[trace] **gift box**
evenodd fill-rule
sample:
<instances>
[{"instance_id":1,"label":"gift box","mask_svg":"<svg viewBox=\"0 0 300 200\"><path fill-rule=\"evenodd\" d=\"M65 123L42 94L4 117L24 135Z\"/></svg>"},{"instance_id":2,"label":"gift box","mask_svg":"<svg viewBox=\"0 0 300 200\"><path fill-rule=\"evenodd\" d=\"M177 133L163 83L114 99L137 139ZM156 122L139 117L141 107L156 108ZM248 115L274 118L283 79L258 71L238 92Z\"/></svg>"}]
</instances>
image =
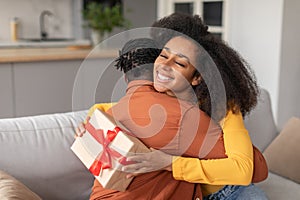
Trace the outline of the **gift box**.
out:
<instances>
[{"instance_id":1,"label":"gift box","mask_svg":"<svg viewBox=\"0 0 300 200\"><path fill-rule=\"evenodd\" d=\"M126 178L127 173L121 171L122 166L131 163L126 161L126 157L135 153L146 153L150 151L140 140L130 135L128 130L121 124L116 122L113 118L104 112L96 109L85 125L86 133L81 137L77 137L74 143L72 144L71 149L96 178L104 188L121 191L125 191L133 178Z\"/></svg>"}]
</instances>

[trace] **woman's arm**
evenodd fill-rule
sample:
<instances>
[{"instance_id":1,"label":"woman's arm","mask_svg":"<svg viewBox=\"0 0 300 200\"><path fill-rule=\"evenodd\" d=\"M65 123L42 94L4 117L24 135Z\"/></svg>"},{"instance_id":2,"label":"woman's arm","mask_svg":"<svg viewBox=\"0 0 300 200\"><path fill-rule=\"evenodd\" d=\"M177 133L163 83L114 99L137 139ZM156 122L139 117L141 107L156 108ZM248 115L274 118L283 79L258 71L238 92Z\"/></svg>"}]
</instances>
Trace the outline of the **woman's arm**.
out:
<instances>
[{"instance_id":1,"label":"woman's arm","mask_svg":"<svg viewBox=\"0 0 300 200\"><path fill-rule=\"evenodd\" d=\"M88 112L88 116L90 117L96 109L98 109L102 111L107 112L112 106L116 104L117 103L98 103L100 104L95 104L90 108Z\"/></svg>"},{"instance_id":2,"label":"woman's arm","mask_svg":"<svg viewBox=\"0 0 300 200\"><path fill-rule=\"evenodd\" d=\"M247 131L244 126L242 115L229 112L225 119L223 128L224 136L224 144L227 158L219 159L211 159L207 160L191 158L177 157L173 157L172 168L174 178L178 180L216 185L234 184L235 185L248 185L252 180L252 178L257 181L265 179L268 171L266 163L261 153L255 148L253 148L252 143ZM255 156L255 168L253 165L253 155ZM253 175L253 166L255 170Z\"/></svg>"},{"instance_id":3,"label":"woman's arm","mask_svg":"<svg viewBox=\"0 0 300 200\"><path fill-rule=\"evenodd\" d=\"M155 151L145 156L133 156L130 160L141 162L143 162L127 166L124 171L130 172L143 173L154 170L158 170L158 166L166 170L173 171L173 175L175 179L191 182L203 183L215 185L234 184L246 185L250 183L252 178L252 182L258 182L263 180L267 177L268 171L265 159L259 150L252 146L251 140L246 129L245 130L243 119L241 114L234 115L230 111L224 121L223 131L224 133L224 142L227 158L221 159L202 160L197 158L190 158L173 156L173 161L171 165L162 164L161 160L169 160L172 156L159 151ZM90 113L92 113L94 109L109 109L112 104L97 104L91 108ZM160 163L161 165L153 167L153 163ZM253 160L255 165L253 174Z\"/></svg>"},{"instance_id":4,"label":"woman's arm","mask_svg":"<svg viewBox=\"0 0 300 200\"><path fill-rule=\"evenodd\" d=\"M95 110L98 109L102 111L106 112L115 104L117 103L101 103L99 104L94 104L89 110L86 118L84 122L79 123L75 130L75 137L82 137L82 136L85 132L86 131L84 125L84 123L85 125Z\"/></svg>"},{"instance_id":5,"label":"woman's arm","mask_svg":"<svg viewBox=\"0 0 300 200\"><path fill-rule=\"evenodd\" d=\"M243 119L241 114L234 115L230 112L225 119L223 128L224 136L224 144L227 158L203 160L204 159L173 156L172 164L168 165L158 165L163 160L167 160L171 156L160 151L155 151L149 154L129 157L130 161L136 161L136 164L129 165L124 167L124 170L128 172L144 173L153 170L165 169L166 170L171 170L175 179L179 180L183 180L188 182L209 184L212 185L226 185L230 184L235 185L247 185L252 181L253 167L253 149L251 141L247 131L244 126ZM264 166L264 160L258 159L259 163L254 163L259 167L254 169L265 169L266 172L268 169L260 166ZM186 131L190 129L190 124L183 121L181 131ZM186 119L193 119L190 114L186 114ZM254 151L260 153L259 151Z\"/></svg>"}]
</instances>

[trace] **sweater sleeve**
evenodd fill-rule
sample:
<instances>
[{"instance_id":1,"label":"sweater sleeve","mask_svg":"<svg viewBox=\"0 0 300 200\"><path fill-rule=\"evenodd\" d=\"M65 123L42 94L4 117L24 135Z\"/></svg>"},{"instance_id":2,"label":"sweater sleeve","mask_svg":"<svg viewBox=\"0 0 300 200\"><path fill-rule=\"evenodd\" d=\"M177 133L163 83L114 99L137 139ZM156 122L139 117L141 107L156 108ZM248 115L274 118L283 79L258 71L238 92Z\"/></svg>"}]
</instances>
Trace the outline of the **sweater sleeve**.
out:
<instances>
[{"instance_id":1,"label":"sweater sleeve","mask_svg":"<svg viewBox=\"0 0 300 200\"><path fill-rule=\"evenodd\" d=\"M116 104L117 103L98 103L100 104L95 104L90 108L88 112L87 117L84 121L83 123L86 124L87 122L87 118L91 117L91 116L96 109L98 109L102 111L107 112L112 106Z\"/></svg>"},{"instance_id":2,"label":"sweater sleeve","mask_svg":"<svg viewBox=\"0 0 300 200\"><path fill-rule=\"evenodd\" d=\"M224 121L223 131L224 143L227 158L217 159L209 159L207 160L195 158L178 157L174 156L173 158L172 167L173 177L178 180L182 180L195 183L203 183L213 185L225 185L229 184L236 185L247 185L252 181L253 167L253 150L252 143L247 131L244 126L242 115L229 112Z\"/></svg>"},{"instance_id":3,"label":"sweater sleeve","mask_svg":"<svg viewBox=\"0 0 300 200\"><path fill-rule=\"evenodd\" d=\"M100 104L95 104L89 109L88 113L87 117L88 116L90 117L96 109L98 109L102 111L107 112L112 106L116 104L117 103L98 103Z\"/></svg>"}]
</instances>

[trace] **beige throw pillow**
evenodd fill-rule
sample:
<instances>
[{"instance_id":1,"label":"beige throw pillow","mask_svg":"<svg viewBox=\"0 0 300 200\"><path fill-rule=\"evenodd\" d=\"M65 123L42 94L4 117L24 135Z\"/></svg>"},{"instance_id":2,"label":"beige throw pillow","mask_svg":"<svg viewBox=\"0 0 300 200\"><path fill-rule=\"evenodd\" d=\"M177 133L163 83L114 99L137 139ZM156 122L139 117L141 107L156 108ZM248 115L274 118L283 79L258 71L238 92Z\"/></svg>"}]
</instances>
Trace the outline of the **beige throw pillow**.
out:
<instances>
[{"instance_id":1,"label":"beige throw pillow","mask_svg":"<svg viewBox=\"0 0 300 200\"><path fill-rule=\"evenodd\" d=\"M33 192L23 184L11 176L4 172L0 170L0 199L3 200L41 200L41 199L38 195Z\"/></svg>"},{"instance_id":2,"label":"beige throw pillow","mask_svg":"<svg viewBox=\"0 0 300 200\"><path fill-rule=\"evenodd\" d=\"M300 183L300 175L299 171L300 167L300 119L293 117L287 123L279 134L271 143L264 152L265 157L270 171L299 183Z\"/></svg>"}]
</instances>

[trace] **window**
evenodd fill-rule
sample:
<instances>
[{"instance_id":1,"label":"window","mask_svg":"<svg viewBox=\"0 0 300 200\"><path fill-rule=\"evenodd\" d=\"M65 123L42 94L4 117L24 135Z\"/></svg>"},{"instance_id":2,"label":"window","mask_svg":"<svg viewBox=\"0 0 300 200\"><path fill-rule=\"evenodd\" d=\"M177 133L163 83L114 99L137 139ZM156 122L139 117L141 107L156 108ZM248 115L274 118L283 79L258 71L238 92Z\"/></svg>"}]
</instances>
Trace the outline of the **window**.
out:
<instances>
[{"instance_id":1,"label":"window","mask_svg":"<svg viewBox=\"0 0 300 200\"><path fill-rule=\"evenodd\" d=\"M193 14L194 13L193 10L193 3L176 3L174 4L175 8L174 11L177 12L181 12L189 14Z\"/></svg>"},{"instance_id":2,"label":"window","mask_svg":"<svg viewBox=\"0 0 300 200\"><path fill-rule=\"evenodd\" d=\"M226 2L227 0L158 0L158 18L161 18L167 15L171 14L175 12L181 12L189 14L197 14L201 16L205 24L209 26L209 31L215 35L225 40L227 39L227 16L226 11L228 10L226 6L227 6Z\"/></svg>"},{"instance_id":3,"label":"window","mask_svg":"<svg viewBox=\"0 0 300 200\"><path fill-rule=\"evenodd\" d=\"M214 2L203 2L203 19L206 23L207 25L218 26L222 26L222 12L223 2L221 1L218 1Z\"/></svg>"}]
</instances>

